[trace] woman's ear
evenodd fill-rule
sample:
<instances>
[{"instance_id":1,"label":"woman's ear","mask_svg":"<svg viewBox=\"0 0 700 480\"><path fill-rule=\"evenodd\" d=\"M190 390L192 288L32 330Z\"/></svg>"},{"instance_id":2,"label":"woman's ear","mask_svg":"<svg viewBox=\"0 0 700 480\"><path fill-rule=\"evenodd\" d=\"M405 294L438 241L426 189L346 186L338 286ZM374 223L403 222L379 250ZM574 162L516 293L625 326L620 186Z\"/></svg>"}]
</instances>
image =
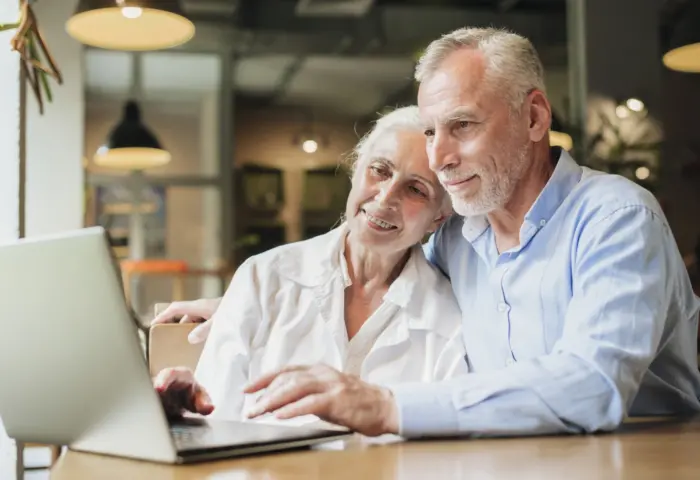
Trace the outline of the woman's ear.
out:
<instances>
[{"instance_id":1,"label":"woman's ear","mask_svg":"<svg viewBox=\"0 0 700 480\"><path fill-rule=\"evenodd\" d=\"M427 233L432 233L436 231L454 212L450 198L446 195L442 198L442 203L441 207L437 213L438 216L432 221Z\"/></svg>"},{"instance_id":2,"label":"woman's ear","mask_svg":"<svg viewBox=\"0 0 700 480\"><path fill-rule=\"evenodd\" d=\"M429 228L427 233L431 234L435 232L447 219L451 215L445 214L441 214L440 216L435 219L434 219Z\"/></svg>"}]
</instances>

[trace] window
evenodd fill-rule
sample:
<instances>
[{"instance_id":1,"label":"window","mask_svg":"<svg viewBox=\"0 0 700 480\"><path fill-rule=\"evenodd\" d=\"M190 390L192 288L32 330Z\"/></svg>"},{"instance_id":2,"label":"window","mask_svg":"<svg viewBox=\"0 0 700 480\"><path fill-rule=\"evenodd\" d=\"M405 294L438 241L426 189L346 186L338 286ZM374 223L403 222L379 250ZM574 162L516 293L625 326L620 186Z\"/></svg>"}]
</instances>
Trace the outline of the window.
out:
<instances>
[{"instance_id":1,"label":"window","mask_svg":"<svg viewBox=\"0 0 700 480\"><path fill-rule=\"evenodd\" d=\"M6 46L0 49L0 105L0 144L3 150L0 160L0 244L16 239L19 233L19 169L20 147L20 113L19 62L17 54L6 48L14 31L0 32L0 45ZM16 449L14 442L7 437L0 418L0 478L15 478ZM0 23L17 21L18 9L18 0L0 0Z\"/></svg>"}]
</instances>

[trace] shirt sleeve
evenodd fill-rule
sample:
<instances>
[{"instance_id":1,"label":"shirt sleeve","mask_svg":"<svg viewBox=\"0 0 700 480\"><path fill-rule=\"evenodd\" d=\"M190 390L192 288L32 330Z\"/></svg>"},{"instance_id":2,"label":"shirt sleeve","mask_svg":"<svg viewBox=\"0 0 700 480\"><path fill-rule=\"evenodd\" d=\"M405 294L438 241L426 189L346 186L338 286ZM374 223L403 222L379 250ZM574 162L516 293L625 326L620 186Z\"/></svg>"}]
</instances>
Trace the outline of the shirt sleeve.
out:
<instances>
[{"instance_id":1,"label":"shirt sleeve","mask_svg":"<svg viewBox=\"0 0 700 480\"><path fill-rule=\"evenodd\" d=\"M426 260L439 269L445 276L449 278L449 275L441 253L445 251L445 245L446 237L445 233L447 226L447 222L452 221L449 218L446 223L441 226L436 232L431 235L428 240L423 246L423 250Z\"/></svg>"},{"instance_id":2,"label":"shirt sleeve","mask_svg":"<svg viewBox=\"0 0 700 480\"><path fill-rule=\"evenodd\" d=\"M211 319L212 326L195 371L195 378L209 393L215 408L212 417L233 420L240 419L244 403L243 386L248 380L249 364L257 332L261 330L262 316L260 304L259 284L256 280L254 260L250 258L238 268L216 312Z\"/></svg>"},{"instance_id":3,"label":"shirt sleeve","mask_svg":"<svg viewBox=\"0 0 700 480\"><path fill-rule=\"evenodd\" d=\"M466 352L461 330L461 325L458 323L458 327L450 338L444 344L443 348L438 352L433 373L433 381L440 381L453 378L468 373L469 369Z\"/></svg>"},{"instance_id":4,"label":"shirt sleeve","mask_svg":"<svg viewBox=\"0 0 700 480\"><path fill-rule=\"evenodd\" d=\"M549 354L521 362L496 372L467 374L445 382L430 385L406 384L392 387L399 410L401 435L405 437L444 435L473 435L477 436L591 432L616 428L624 418L664 335L666 317L672 295L672 279L678 275L678 263L674 256L675 242L666 224L656 213L642 206L621 208L582 230L578 244L574 246L573 291L562 335Z\"/></svg>"}]
</instances>

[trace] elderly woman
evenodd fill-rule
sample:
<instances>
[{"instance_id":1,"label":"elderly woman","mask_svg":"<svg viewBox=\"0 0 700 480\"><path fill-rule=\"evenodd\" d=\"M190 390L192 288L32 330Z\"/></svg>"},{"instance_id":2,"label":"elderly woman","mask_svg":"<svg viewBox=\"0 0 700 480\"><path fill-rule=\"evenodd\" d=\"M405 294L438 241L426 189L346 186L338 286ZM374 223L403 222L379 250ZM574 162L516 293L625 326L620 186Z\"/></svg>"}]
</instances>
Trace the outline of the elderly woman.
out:
<instances>
[{"instance_id":1,"label":"elderly woman","mask_svg":"<svg viewBox=\"0 0 700 480\"><path fill-rule=\"evenodd\" d=\"M163 370L154 381L168 411L177 415L183 409L227 419L242 419L255 399L243 396L243 386L251 380L288 365L324 364L376 384L444 379L467 371L461 334L461 314L447 279L425 260L420 244L422 237L435 230L450 212L449 200L428 165L423 134L416 107L406 107L382 117L356 147L351 190L346 206L345 223L328 233L309 240L282 246L250 258L240 266L210 323L212 326L193 379L192 373L182 369Z\"/></svg>"}]
</instances>

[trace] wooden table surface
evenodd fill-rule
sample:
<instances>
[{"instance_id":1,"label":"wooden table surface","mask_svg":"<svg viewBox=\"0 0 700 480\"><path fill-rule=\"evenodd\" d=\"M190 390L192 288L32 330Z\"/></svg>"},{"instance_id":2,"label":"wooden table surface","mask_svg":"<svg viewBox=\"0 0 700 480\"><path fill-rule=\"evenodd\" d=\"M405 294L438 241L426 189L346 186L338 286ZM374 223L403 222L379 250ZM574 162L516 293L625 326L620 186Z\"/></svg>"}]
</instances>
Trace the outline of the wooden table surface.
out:
<instances>
[{"instance_id":1,"label":"wooden table surface","mask_svg":"<svg viewBox=\"0 0 700 480\"><path fill-rule=\"evenodd\" d=\"M220 480L334 479L492 479L617 479L700 479L700 420L632 423L625 425L617 433L582 436L558 436L519 438L400 442L377 444L358 437L344 442L335 442L321 448L182 466L172 466L73 452L65 453L51 471L51 480L113 479L184 480L197 479Z\"/></svg>"}]
</instances>

